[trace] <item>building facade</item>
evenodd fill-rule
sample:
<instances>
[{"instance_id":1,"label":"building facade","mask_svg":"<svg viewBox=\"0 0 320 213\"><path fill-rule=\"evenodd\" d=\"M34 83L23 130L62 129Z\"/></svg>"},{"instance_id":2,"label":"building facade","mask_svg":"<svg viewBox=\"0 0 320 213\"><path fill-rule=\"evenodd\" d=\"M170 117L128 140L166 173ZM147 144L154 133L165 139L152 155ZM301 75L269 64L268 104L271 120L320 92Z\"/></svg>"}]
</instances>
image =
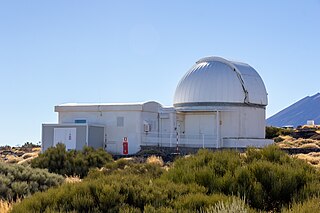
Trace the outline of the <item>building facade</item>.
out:
<instances>
[{"instance_id":1,"label":"building facade","mask_svg":"<svg viewBox=\"0 0 320 213\"><path fill-rule=\"evenodd\" d=\"M58 113L58 124L43 124L42 131L42 138L43 150L60 143L66 144L67 149L80 149L85 145L96 147L104 147L108 152L116 154L135 154L144 146L214 148L237 147L241 148L249 146L263 147L273 142L265 139L265 109L267 105L267 92L261 77L252 67L247 64L229 61L218 57L207 57L198 61L185 75L179 83L175 92L173 107L164 107L160 104L153 101L142 103L114 104L65 104L56 106L54 111Z\"/></svg>"}]
</instances>

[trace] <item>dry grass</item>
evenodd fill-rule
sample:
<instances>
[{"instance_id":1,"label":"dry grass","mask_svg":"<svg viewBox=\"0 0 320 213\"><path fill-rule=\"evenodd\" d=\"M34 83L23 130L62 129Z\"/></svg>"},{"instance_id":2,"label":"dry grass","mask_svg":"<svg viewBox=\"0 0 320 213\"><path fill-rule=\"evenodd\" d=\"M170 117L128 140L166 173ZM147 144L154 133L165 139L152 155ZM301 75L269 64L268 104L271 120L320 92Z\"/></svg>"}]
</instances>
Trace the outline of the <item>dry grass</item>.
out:
<instances>
[{"instance_id":1,"label":"dry grass","mask_svg":"<svg viewBox=\"0 0 320 213\"><path fill-rule=\"evenodd\" d=\"M319 149L320 147L320 140L306 139L301 138L297 139L292 138L294 137L288 136L279 136L284 140L276 144L281 148L300 148ZM305 161L315 167L320 169L320 153L318 152L310 152L312 153L304 154L297 154L292 156Z\"/></svg>"},{"instance_id":2,"label":"dry grass","mask_svg":"<svg viewBox=\"0 0 320 213\"><path fill-rule=\"evenodd\" d=\"M34 147L33 149L32 147L32 152L38 152L38 154L41 150L41 147Z\"/></svg>"},{"instance_id":3,"label":"dry grass","mask_svg":"<svg viewBox=\"0 0 320 213\"><path fill-rule=\"evenodd\" d=\"M320 168L320 153L316 152L310 152L312 153L304 154L297 154L292 156L305 161L311 165L316 166L318 168Z\"/></svg>"},{"instance_id":4,"label":"dry grass","mask_svg":"<svg viewBox=\"0 0 320 213\"><path fill-rule=\"evenodd\" d=\"M0 200L0 212L3 213L7 213L12 209L13 203L11 202L5 201L1 199Z\"/></svg>"},{"instance_id":5,"label":"dry grass","mask_svg":"<svg viewBox=\"0 0 320 213\"><path fill-rule=\"evenodd\" d=\"M301 138L297 139L295 139L290 136L282 136L280 137L284 140L276 144L281 148L320 148L320 140L306 139Z\"/></svg>"},{"instance_id":6,"label":"dry grass","mask_svg":"<svg viewBox=\"0 0 320 213\"><path fill-rule=\"evenodd\" d=\"M19 163L16 164L22 164L28 162L37 157L38 157L39 153L40 152L35 152L31 153L26 153L20 157L23 158L17 162Z\"/></svg>"},{"instance_id":7,"label":"dry grass","mask_svg":"<svg viewBox=\"0 0 320 213\"><path fill-rule=\"evenodd\" d=\"M12 147L10 151L11 151L11 154L1 154L0 159L3 163L4 162L12 164L18 163L17 164L27 163L38 156L41 150L41 148L39 147L33 148L28 151L24 152L23 149L23 148Z\"/></svg>"},{"instance_id":8,"label":"dry grass","mask_svg":"<svg viewBox=\"0 0 320 213\"><path fill-rule=\"evenodd\" d=\"M303 144L298 148L309 148L318 149L319 147L317 144L313 143L309 143L307 144Z\"/></svg>"},{"instance_id":9,"label":"dry grass","mask_svg":"<svg viewBox=\"0 0 320 213\"><path fill-rule=\"evenodd\" d=\"M146 163L150 164L154 164L158 165L162 167L164 164L163 159L160 157L153 155L149 157L148 157L146 161Z\"/></svg>"},{"instance_id":10,"label":"dry grass","mask_svg":"<svg viewBox=\"0 0 320 213\"><path fill-rule=\"evenodd\" d=\"M75 175L76 176L67 176L65 179L65 183L78 183L82 181L79 176Z\"/></svg>"},{"instance_id":11,"label":"dry grass","mask_svg":"<svg viewBox=\"0 0 320 213\"><path fill-rule=\"evenodd\" d=\"M8 163L15 164L13 163L18 163L20 161L24 159L17 156L11 155L7 155L6 158L5 162Z\"/></svg>"}]
</instances>

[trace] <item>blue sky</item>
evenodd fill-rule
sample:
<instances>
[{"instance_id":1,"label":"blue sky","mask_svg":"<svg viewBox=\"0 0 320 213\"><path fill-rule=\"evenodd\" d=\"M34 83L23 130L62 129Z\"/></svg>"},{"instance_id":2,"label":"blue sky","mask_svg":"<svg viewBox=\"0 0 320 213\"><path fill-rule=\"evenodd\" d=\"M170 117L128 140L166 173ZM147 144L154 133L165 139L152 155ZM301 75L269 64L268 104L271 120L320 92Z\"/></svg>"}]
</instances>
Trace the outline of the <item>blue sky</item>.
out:
<instances>
[{"instance_id":1,"label":"blue sky","mask_svg":"<svg viewBox=\"0 0 320 213\"><path fill-rule=\"evenodd\" d=\"M292 1L246 1L176 1L166 0L156 1L56 0L52 1L34 0L0 0L0 101L1 123L0 145L8 144L12 145L21 144L27 141L36 142L41 141L41 123L57 122L57 115L53 109L54 105L69 102L131 102L155 100L165 105L171 105L176 85L185 72L201 57L213 55L245 62L254 67L263 78L269 94L269 104L267 108L267 117L272 115L303 97L320 92L319 86L320 72L318 65L320 58L320 0Z\"/></svg>"}]
</instances>

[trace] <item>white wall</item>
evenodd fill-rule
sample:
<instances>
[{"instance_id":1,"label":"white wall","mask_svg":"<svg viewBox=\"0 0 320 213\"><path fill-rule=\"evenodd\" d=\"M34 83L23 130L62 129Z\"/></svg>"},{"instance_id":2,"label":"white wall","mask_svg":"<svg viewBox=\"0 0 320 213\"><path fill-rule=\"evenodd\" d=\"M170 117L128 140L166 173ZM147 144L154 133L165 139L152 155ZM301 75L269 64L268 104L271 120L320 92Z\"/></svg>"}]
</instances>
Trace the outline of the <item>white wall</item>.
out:
<instances>
[{"instance_id":1,"label":"white wall","mask_svg":"<svg viewBox=\"0 0 320 213\"><path fill-rule=\"evenodd\" d=\"M105 126L106 139L107 143L107 151L118 154L122 153L122 147L123 137L128 137L129 149L129 154L134 154L140 150L141 132L141 111L110 111L108 112L59 112L59 123L61 124L74 123L76 119L82 119L86 120L90 124L97 124ZM117 117L123 117L124 121L124 125L119 127L117 125Z\"/></svg>"},{"instance_id":2,"label":"white wall","mask_svg":"<svg viewBox=\"0 0 320 213\"><path fill-rule=\"evenodd\" d=\"M59 124L75 123L75 120L85 120L89 124L97 124L105 126L105 134L107 145L107 151L116 154L122 154L123 148L123 138L127 136L129 147L129 154L133 154L139 151L143 133L144 135L144 122L150 124L152 132L160 133L159 128L160 123L159 118L159 110L164 109L156 102L149 102L142 104L135 104L121 105L117 108L112 105L90 105L60 106L56 107L56 110L59 114ZM123 126L118 126L118 118L123 118Z\"/></svg>"},{"instance_id":3,"label":"white wall","mask_svg":"<svg viewBox=\"0 0 320 213\"><path fill-rule=\"evenodd\" d=\"M247 138L265 138L265 109L261 108L249 107L236 107L227 111L221 111L221 137Z\"/></svg>"},{"instance_id":4,"label":"white wall","mask_svg":"<svg viewBox=\"0 0 320 213\"><path fill-rule=\"evenodd\" d=\"M179 132L181 137L181 141L187 144L191 141L195 145L201 143L205 143L205 145L212 145L216 142L218 147L223 146L223 138L230 138L263 139L265 138L265 109L248 106L228 106L224 107L219 107L219 117L216 112L207 112L203 111L197 112L185 112L177 114L178 122L181 127ZM202 135L205 137L201 140Z\"/></svg>"},{"instance_id":5,"label":"white wall","mask_svg":"<svg viewBox=\"0 0 320 213\"><path fill-rule=\"evenodd\" d=\"M81 111L63 110L59 111L59 124L73 124L77 120L86 120L88 124L95 124L104 125L107 144L107 151L116 154L122 154L123 147L122 144L124 136L128 138L129 148L129 154L134 154L140 150L140 145L146 143L161 143L176 137L176 131L184 144L192 146L202 144L214 147L216 142L220 144L221 140L217 140L220 134L220 139L227 138L259 138L263 139L265 136L265 109L246 106L222 106L218 109L220 116L218 116L216 111L207 112L203 111L199 112L177 112L172 108L163 108L154 102L150 102L142 107L131 108L129 106L120 110L115 109L102 111L95 111L91 109L87 111ZM143 131L145 122L151 125L151 132L147 134ZM118 126L117 121L117 117L123 117L124 121L123 126ZM159 142L159 137L164 140ZM220 133L218 130L218 124L220 128Z\"/></svg>"}]
</instances>

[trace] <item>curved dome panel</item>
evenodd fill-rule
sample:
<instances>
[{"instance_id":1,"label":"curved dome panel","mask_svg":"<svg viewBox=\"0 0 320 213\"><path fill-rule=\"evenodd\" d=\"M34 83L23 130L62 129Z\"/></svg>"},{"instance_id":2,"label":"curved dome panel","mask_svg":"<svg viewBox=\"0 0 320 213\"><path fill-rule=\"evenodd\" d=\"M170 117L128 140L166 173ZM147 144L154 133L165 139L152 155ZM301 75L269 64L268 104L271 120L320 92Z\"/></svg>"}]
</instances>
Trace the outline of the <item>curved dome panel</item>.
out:
<instances>
[{"instance_id":1,"label":"curved dome panel","mask_svg":"<svg viewBox=\"0 0 320 213\"><path fill-rule=\"evenodd\" d=\"M250 66L246 64L237 62L233 62L217 57L208 57L199 60L185 75L180 81L176 89L174 97L174 106L181 106L193 104L203 104L201 105L216 103L237 103L252 104L266 106L267 104L267 93L263 81L257 72Z\"/></svg>"}]
</instances>

